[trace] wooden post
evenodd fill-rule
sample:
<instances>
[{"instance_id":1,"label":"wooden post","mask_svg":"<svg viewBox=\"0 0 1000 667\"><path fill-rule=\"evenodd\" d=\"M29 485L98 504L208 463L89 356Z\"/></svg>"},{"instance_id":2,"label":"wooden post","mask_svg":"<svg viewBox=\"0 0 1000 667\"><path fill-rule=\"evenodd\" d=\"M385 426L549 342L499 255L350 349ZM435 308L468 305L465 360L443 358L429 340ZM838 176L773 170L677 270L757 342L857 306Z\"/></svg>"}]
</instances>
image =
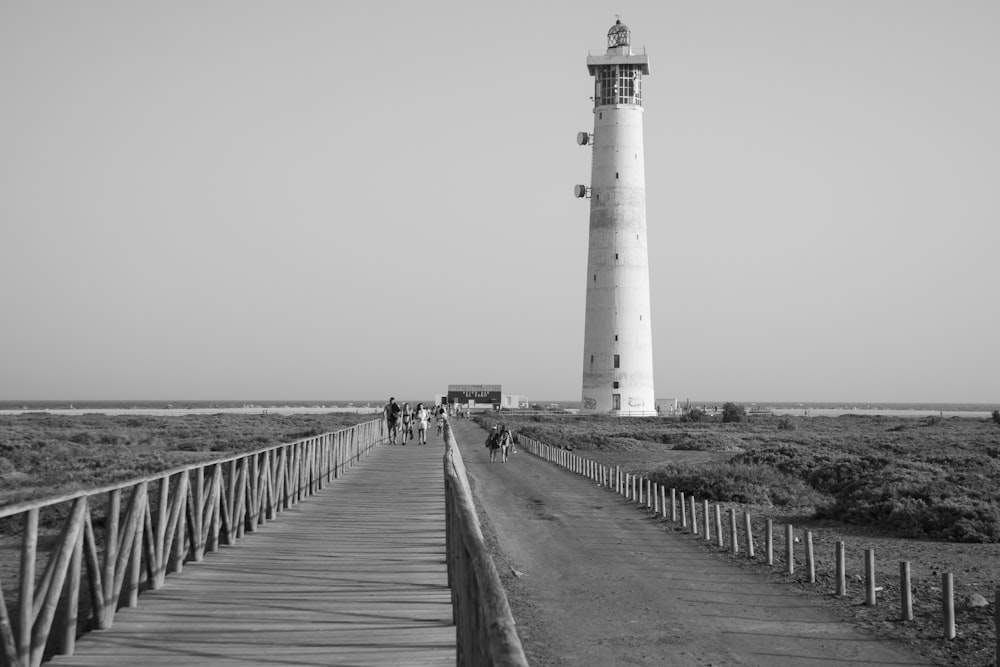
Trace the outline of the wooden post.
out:
<instances>
[{"instance_id":1,"label":"wooden post","mask_svg":"<svg viewBox=\"0 0 1000 667\"><path fill-rule=\"evenodd\" d=\"M744 528L748 558L752 560L755 556L754 544L752 530L752 523L749 511L744 511Z\"/></svg>"},{"instance_id":2,"label":"wooden post","mask_svg":"<svg viewBox=\"0 0 1000 667\"><path fill-rule=\"evenodd\" d=\"M914 620L912 601L911 574L911 570L909 561L900 561L900 582L901 604L901 620L905 622Z\"/></svg>"},{"instance_id":3,"label":"wooden post","mask_svg":"<svg viewBox=\"0 0 1000 667\"><path fill-rule=\"evenodd\" d=\"M653 503L652 508L654 514L659 514L660 510L659 497L660 499L659 490L659 485L657 482L653 482L652 487L652 499Z\"/></svg>"},{"instance_id":4,"label":"wooden post","mask_svg":"<svg viewBox=\"0 0 1000 667\"><path fill-rule=\"evenodd\" d=\"M691 532L695 535L699 533L696 506L696 500L693 494L690 498L691 520Z\"/></svg>"},{"instance_id":5,"label":"wooden post","mask_svg":"<svg viewBox=\"0 0 1000 667\"><path fill-rule=\"evenodd\" d=\"M845 545L844 541L837 541L835 548L836 574L836 596L841 597L846 596L846 568Z\"/></svg>"},{"instance_id":6,"label":"wooden post","mask_svg":"<svg viewBox=\"0 0 1000 667\"><path fill-rule=\"evenodd\" d=\"M33 508L24 513L20 570L18 609L17 643L18 649L17 657L21 664L25 666L30 664L31 654L31 635L34 622L33 603L38 531L39 509Z\"/></svg>"},{"instance_id":7,"label":"wooden post","mask_svg":"<svg viewBox=\"0 0 1000 667\"><path fill-rule=\"evenodd\" d=\"M661 514L662 518L667 519L666 498L666 487L661 485L660 490L660 502Z\"/></svg>"},{"instance_id":8,"label":"wooden post","mask_svg":"<svg viewBox=\"0 0 1000 667\"><path fill-rule=\"evenodd\" d=\"M720 549L724 548L724 537L722 529L721 508L718 502L715 505L715 528L718 546Z\"/></svg>"},{"instance_id":9,"label":"wooden post","mask_svg":"<svg viewBox=\"0 0 1000 667\"><path fill-rule=\"evenodd\" d=\"M0 656L8 656L11 661L16 660L20 662L16 638L11 621L8 614L7 604L2 591L2 587L0 587ZM1000 599L1000 593L998 593L998 599Z\"/></svg>"},{"instance_id":10,"label":"wooden post","mask_svg":"<svg viewBox=\"0 0 1000 667\"><path fill-rule=\"evenodd\" d=\"M105 543L102 582L104 586L103 596L104 608L104 617L96 620L98 629L106 629L111 627L117 606L114 589L115 585L118 537L120 514L120 489L114 489L109 494L105 522Z\"/></svg>"},{"instance_id":11,"label":"wooden post","mask_svg":"<svg viewBox=\"0 0 1000 667\"><path fill-rule=\"evenodd\" d=\"M807 578L808 583L816 583L816 575L814 554L813 547L812 531L806 529L805 534L805 539Z\"/></svg>"},{"instance_id":12,"label":"wooden post","mask_svg":"<svg viewBox=\"0 0 1000 667\"><path fill-rule=\"evenodd\" d=\"M952 640L956 637L954 600L954 589L953 574L949 572L942 575L943 628L945 640Z\"/></svg>"},{"instance_id":13,"label":"wooden post","mask_svg":"<svg viewBox=\"0 0 1000 667\"><path fill-rule=\"evenodd\" d=\"M876 598L875 569L875 556L873 548L864 550L865 560L865 569L866 597L865 604L868 606L876 606L877 602Z\"/></svg>"},{"instance_id":14,"label":"wooden post","mask_svg":"<svg viewBox=\"0 0 1000 667\"><path fill-rule=\"evenodd\" d=\"M677 522L677 504L676 489L671 488L671 516L670 520L673 522Z\"/></svg>"},{"instance_id":15,"label":"wooden post","mask_svg":"<svg viewBox=\"0 0 1000 667\"><path fill-rule=\"evenodd\" d=\"M644 503L644 492L646 479L642 478L638 478L637 481L638 490L637 497L637 502L640 507L642 507Z\"/></svg>"},{"instance_id":16,"label":"wooden post","mask_svg":"<svg viewBox=\"0 0 1000 667\"><path fill-rule=\"evenodd\" d=\"M686 501L684 492L681 492L680 495L681 517L681 528L687 528L687 516Z\"/></svg>"},{"instance_id":17,"label":"wooden post","mask_svg":"<svg viewBox=\"0 0 1000 667\"><path fill-rule=\"evenodd\" d=\"M736 509L731 507L729 511L730 539L731 543L731 554L735 556L739 551L738 534L737 530Z\"/></svg>"},{"instance_id":18,"label":"wooden post","mask_svg":"<svg viewBox=\"0 0 1000 667\"><path fill-rule=\"evenodd\" d=\"M995 634L997 639L996 654L996 663L995 667L1000 667L1000 589L996 589L994 596L994 600L995 616L994 620L995 630Z\"/></svg>"},{"instance_id":19,"label":"wooden post","mask_svg":"<svg viewBox=\"0 0 1000 667\"><path fill-rule=\"evenodd\" d=\"M766 520L765 531L765 540L766 562L769 567L774 565L773 534L773 519L769 518Z\"/></svg>"},{"instance_id":20,"label":"wooden post","mask_svg":"<svg viewBox=\"0 0 1000 667\"><path fill-rule=\"evenodd\" d=\"M792 524L787 524L785 533L786 539L786 571L789 575L794 574L794 529Z\"/></svg>"},{"instance_id":21,"label":"wooden post","mask_svg":"<svg viewBox=\"0 0 1000 667\"><path fill-rule=\"evenodd\" d=\"M704 538L707 541L711 541L709 502L706 498L703 502L703 516Z\"/></svg>"},{"instance_id":22,"label":"wooden post","mask_svg":"<svg viewBox=\"0 0 1000 667\"><path fill-rule=\"evenodd\" d=\"M82 576L83 557L84 530L81 524L73 550L67 574L67 587L63 619L60 653L64 655L72 655L75 651L75 643L79 610L80 588ZM86 498L82 498L85 513L89 511L86 507Z\"/></svg>"}]
</instances>

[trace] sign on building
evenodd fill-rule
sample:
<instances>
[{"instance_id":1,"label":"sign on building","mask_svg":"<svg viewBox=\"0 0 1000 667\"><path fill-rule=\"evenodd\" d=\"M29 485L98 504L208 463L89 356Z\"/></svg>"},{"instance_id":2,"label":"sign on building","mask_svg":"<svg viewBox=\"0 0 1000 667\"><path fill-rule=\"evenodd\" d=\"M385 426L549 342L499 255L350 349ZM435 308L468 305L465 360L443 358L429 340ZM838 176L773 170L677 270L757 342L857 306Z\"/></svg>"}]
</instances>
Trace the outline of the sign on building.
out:
<instances>
[{"instance_id":1,"label":"sign on building","mask_svg":"<svg viewBox=\"0 0 1000 667\"><path fill-rule=\"evenodd\" d=\"M451 404L459 404L464 406L481 407L490 407L501 404L501 385L489 385L481 384L479 385L448 385L447 402Z\"/></svg>"}]
</instances>

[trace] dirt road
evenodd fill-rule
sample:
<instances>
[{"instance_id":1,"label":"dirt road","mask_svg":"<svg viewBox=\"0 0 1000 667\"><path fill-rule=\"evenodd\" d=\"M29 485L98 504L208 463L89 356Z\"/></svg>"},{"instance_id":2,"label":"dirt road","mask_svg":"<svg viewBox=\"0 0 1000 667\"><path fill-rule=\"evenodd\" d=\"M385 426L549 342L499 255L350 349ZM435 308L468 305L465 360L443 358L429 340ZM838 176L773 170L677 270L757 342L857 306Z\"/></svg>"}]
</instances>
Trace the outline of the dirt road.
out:
<instances>
[{"instance_id":1,"label":"dirt road","mask_svg":"<svg viewBox=\"0 0 1000 667\"><path fill-rule=\"evenodd\" d=\"M484 521L484 531L492 542L524 648L532 665L655 665L702 666L767 665L798 667L842 665L921 665L934 664L893 645L866 637L798 590L776 584L710 553L704 546L672 534L662 522L634 508L623 499L567 471L520 451L507 464L489 462L488 450L482 445L487 433L474 423L461 420L452 423Z\"/></svg>"}]
</instances>

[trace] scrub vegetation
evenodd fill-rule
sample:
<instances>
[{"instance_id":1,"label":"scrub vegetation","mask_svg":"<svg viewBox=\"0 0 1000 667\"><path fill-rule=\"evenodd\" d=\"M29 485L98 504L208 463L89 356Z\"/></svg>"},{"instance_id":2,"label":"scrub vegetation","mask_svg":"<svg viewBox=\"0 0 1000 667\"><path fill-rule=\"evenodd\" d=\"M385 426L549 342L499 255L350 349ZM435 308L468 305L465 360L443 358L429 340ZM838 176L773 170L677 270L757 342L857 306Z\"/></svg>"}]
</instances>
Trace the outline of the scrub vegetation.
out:
<instances>
[{"instance_id":1,"label":"scrub vegetation","mask_svg":"<svg viewBox=\"0 0 1000 667\"><path fill-rule=\"evenodd\" d=\"M336 413L301 415L262 414L234 414L192 415L171 417L86 415L66 416L43 413L26 414L0 417L0 506L82 490L131 479L185 465L265 448L340 429L376 418L372 414Z\"/></svg>"},{"instance_id":2,"label":"scrub vegetation","mask_svg":"<svg viewBox=\"0 0 1000 667\"><path fill-rule=\"evenodd\" d=\"M992 419L949 418L907 418L872 416L810 417L749 417L735 405L723 417L621 419L608 417L546 416L505 419L512 429L549 445L576 450L599 461L645 475L667 487L713 501L801 509L818 519L831 519L899 536L962 542L1000 543L1000 508L997 491L1000 486L1000 430Z\"/></svg>"}]
</instances>

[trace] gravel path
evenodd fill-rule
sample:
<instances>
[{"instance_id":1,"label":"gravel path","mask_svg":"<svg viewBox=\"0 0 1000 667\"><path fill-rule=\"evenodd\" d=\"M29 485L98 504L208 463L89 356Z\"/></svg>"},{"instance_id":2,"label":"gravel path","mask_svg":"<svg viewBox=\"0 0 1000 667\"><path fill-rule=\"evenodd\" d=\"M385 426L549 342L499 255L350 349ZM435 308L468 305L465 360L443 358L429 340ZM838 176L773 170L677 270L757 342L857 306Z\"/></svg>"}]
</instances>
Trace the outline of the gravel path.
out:
<instances>
[{"instance_id":1,"label":"gravel path","mask_svg":"<svg viewBox=\"0 0 1000 667\"><path fill-rule=\"evenodd\" d=\"M513 455L508 463L491 463L483 443L487 433L474 423L459 420L453 424L488 537L492 541L524 647L532 665L774 665L802 667L840 665L918 665L933 664L888 642L872 640L837 619L832 611L798 589L767 581L763 576L707 554L702 547L670 534L661 522L637 510L623 499L579 477L523 452Z\"/></svg>"}]
</instances>

